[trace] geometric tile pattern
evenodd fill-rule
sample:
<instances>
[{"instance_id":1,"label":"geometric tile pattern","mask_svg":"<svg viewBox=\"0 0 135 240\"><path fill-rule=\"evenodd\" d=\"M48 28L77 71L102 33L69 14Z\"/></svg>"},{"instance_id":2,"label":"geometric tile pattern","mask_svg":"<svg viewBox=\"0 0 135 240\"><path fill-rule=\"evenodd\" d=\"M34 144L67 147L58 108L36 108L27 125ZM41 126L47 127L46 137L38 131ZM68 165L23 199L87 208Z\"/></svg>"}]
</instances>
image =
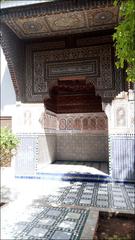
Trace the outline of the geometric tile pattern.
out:
<instances>
[{"instance_id":1,"label":"geometric tile pattern","mask_svg":"<svg viewBox=\"0 0 135 240\"><path fill-rule=\"evenodd\" d=\"M95 208L110 211L108 210L117 211L134 212L135 186L132 184L112 183L112 182L107 183L91 182L68 182L68 184L61 184L52 192L44 195L46 191L46 184L42 188L42 194L35 197L37 198L32 198L32 202L25 206L25 209L21 208L19 203L19 208L15 210L16 203L13 209L12 214L7 211L5 206L6 211L2 217L2 223L1 227L2 237L3 240L12 239L30 239L37 240L35 239L52 240L79 240L84 228L86 222L89 218L88 215L93 210L88 208L93 207ZM90 221L93 221L91 216ZM7 215L11 215L11 218Z\"/></svg>"},{"instance_id":2,"label":"geometric tile pattern","mask_svg":"<svg viewBox=\"0 0 135 240\"><path fill-rule=\"evenodd\" d=\"M46 200L45 198L45 203L55 203L67 205L74 205L88 207L107 208L116 209L127 210L134 209L135 190L135 186L132 184L107 183L102 183L88 182L86 183L77 182L73 183L69 186L60 188L58 192L47 196ZM44 201L38 202L40 200L36 200L35 203L36 204L44 205Z\"/></svg>"},{"instance_id":3,"label":"geometric tile pattern","mask_svg":"<svg viewBox=\"0 0 135 240\"><path fill-rule=\"evenodd\" d=\"M110 96L109 97L114 96L116 92L112 77L111 56L112 58L111 44L104 45L96 46L91 46L79 48L66 49L66 48L53 51L54 50L47 50L47 52L44 48L41 50L38 45L35 51L34 48L27 48L27 64L28 68L26 70L27 79L26 84L26 88L25 101L39 102L43 101L42 100L41 96L44 92L45 96L49 90L50 86L49 82L53 80L53 81L58 80L59 77L65 77L71 76L75 77L78 76L78 63L77 59L83 59L83 64L84 66L85 60L94 59L100 60L100 64L97 63L97 67L92 79L92 83L94 84L96 93L102 97ZM63 65L52 70L54 73L51 77L50 70L46 71L47 67L52 61L55 66L60 63ZM81 71L81 76L85 76L90 77L90 70L88 75L87 70L90 67L83 66L82 73ZM56 112L56 106L53 105L49 99L48 108L51 111ZM73 64L72 65L71 73L67 72L65 63ZM64 110L59 112L59 113L64 111L66 113L70 113L75 111L70 111L70 109L65 109L65 104L60 108ZM71 107L68 102L69 108L73 108L73 100L79 98L75 96L72 101L70 101ZM88 103L85 107L86 112L96 111L88 108ZM64 98L65 100L62 100L62 105L65 101L67 102L67 98ZM57 69L61 69L61 73L57 73ZM77 109L75 112L80 112L78 106L77 104ZM82 98L81 103L87 102ZM63 98L64 95L60 97L60 103ZM99 103L100 98L99 97L96 101L96 105L98 101ZM101 108L98 107L98 111L101 111ZM92 100L94 98L90 98L88 102ZM66 76L63 72L63 69L66 73ZM55 103L56 101L51 100ZM89 96L87 94L86 98ZM100 72L98 69L99 66Z\"/></svg>"},{"instance_id":4,"label":"geometric tile pattern","mask_svg":"<svg viewBox=\"0 0 135 240\"><path fill-rule=\"evenodd\" d=\"M13 231L12 239L34 239L57 240L55 239L62 240L77 240L80 236L82 232L82 229L85 223L88 216L89 211L84 209L65 208L63 207L57 208L59 207L45 207L43 211L40 211L40 213L36 214L32 221L19 223L19 228L20 232L16 231Z\"/></svg>"}]
</instances>

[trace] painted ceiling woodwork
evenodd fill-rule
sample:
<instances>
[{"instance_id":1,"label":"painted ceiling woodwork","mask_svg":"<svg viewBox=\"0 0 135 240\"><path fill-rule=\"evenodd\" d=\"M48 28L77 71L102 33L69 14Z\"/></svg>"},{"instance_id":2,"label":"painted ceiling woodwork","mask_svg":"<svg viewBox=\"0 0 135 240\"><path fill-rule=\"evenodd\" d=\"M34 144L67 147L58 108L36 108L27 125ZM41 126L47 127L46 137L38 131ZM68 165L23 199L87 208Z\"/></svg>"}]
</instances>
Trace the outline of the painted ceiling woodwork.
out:
<instances>
[{"instance_id":1,"label":"painted ceiling woodwork","mask_svg":"<svg viewBox=\"0 0 135 240\"><path fill-rule=\"evenodd\" d=\"M95 90L94 85L83 79L81 81L81 78L76 80L75 81L75 77L74 80L60 80L56 83L58 84L52 88L50 95L50 99L44 101L45 107L49 110L54 112L58 114L63 113L76 113L97 112L102 112L102 110L101 97L95 95Z\"/></svg>"},{"instance_id":2,"label":"painted ceiling woodwork","mask_svg":"<svg viewBox=\"0 0 135 240\"><path fill-rule=\"evenodd\" d=\"M37 38L53 36L64 35L79 33L86 32L95 31L99 30L112 29L117 25L118 21L118 9L113 6L103 6L105 7L97 8L86 9L67 11L69 12L62 12L50 14L44 13L33 16L10 17L4 20L9 27L10 28L14 31L17 36L22 39Z\"/></svg>"}]
</instances>

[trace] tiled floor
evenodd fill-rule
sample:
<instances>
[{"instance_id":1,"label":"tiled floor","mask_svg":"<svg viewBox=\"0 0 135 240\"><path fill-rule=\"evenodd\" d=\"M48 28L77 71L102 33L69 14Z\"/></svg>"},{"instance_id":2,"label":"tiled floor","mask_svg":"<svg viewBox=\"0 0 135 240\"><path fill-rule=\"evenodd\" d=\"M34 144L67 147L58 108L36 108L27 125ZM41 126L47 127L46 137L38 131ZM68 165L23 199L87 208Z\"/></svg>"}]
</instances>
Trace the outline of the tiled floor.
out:
<instances>
[{"instance_id":1,"label":"tiled floor","mask_svg":"<svg viewBox=\"0 0 135 240\"><path fill-rule=\"evenodd\" d=\"M65 240L72 239L77 240L80 235L82 231L82 227L83 227L87 217L88 217L88 212L87 210L79 209L71 208L73 209L65 208L49 207L45 207L43 211L38 214L30 223L26 223L26 226L24 230L19 234L15 236L14 237L21 239L29 239L36 238L52 239L57 240L55 239L61 240L59 239Z\"/></svg>"},{"instance_id":2,"label":"tiled floor","mask_svg":"<svg viewBox=\"0 0 135 240\"><path fill-rule=\"evenodd\" d=\"M6 187L9 188L12 197L8 196L10 203L1 208L1 240L14 239L31 239L35 240L39 239L48 240L76 240L85 239L81 237L83 236L87 237L87 240L91 240L98 216L97 212L101 210L106 211L114 211L130 213L134 213L134 208L135 186L132 184L108 183L90 182L67 182L43 180L27 179L9 179L9 186L6 182ZM4 202L4 195L3 200Z\"/></svg>"},{"instance_id":3,"label":"tiled floor","mask_svg":"<svg viewBox=\"0 0 135 240\"><path fill-rule=\"evenodd\" d=\"M125 210L133 210L135 206L134 204L135 194L135 189L134 185L114 183L93 183L95 182L90 183L72 182L69 186L65 187L60 187L58 191L48 195L45 200L47 204L57 203L57 204L82 206L86 207L90 207L105 208ZM40 203L41 198L37 200L36 199L34 204L38 205L38 201L40 202L39 205L44 203L44 201Z\"/></svg>"}]
</instances>

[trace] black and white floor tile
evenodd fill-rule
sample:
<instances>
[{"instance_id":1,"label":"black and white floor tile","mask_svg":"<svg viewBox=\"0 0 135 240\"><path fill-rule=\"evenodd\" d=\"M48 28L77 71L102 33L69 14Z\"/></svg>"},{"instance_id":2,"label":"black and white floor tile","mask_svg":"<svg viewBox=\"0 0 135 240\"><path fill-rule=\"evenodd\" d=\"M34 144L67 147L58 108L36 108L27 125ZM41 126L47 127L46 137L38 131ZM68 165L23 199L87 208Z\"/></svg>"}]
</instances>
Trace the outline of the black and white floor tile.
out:
<instances>
[{"instance_id":1,"label":"black and white floor tile","mask_svg":"<svg viewBox=\"0 0 135 240\"><path fill-rule=\"evenodd\" d=\"M80 183L76 182L71 184L72 185L61 189L63 190L56 193L58 194L53 193L53 195L49 195L46 199L45 202L51 203L56 202L60 204L84 206L102 208L120 209L127 210L133 210L134 208L135 196L135 186L127 184L127 185L123 184L111 183Z\"/></svg>"},{"instance_id":2,"label":"black and white floor tile","mask_svg":"<svg viewBox=\"0 0 135 240\"><path fill-rule=\"evenodd\" d=\"M80 236L82 232L82 230L88 216L89 211L84 209L67 208L61 207L45 207L44 210L37 214L36 213L34 218L26 221L16 222L12 228L12 230L10 233L10 238L15 239L32 239L37 240L35 239L54 240L75 240L80 239Z\"/></svg>"},{"instance_id":3,"label":"black and white floor tile","mask_svg":"<svg viewBox=\"0 0 135 240\"><path fill-rule=\"evenodd\" d=\"M108 212L110 208L113 211L119 211L134 212L135 192L135 187L133 184L111 183L87 182L72 182L64 184L61 182L55 190L48 194L45 194L47 186L48 188L50 184L42 185L42 192L40 192L40 195L32 195L34 196L28 204L22 209L24 203L22 200L22 205L18 205L18 213L16 207L16 203L8 209L3 209L2 218L2 224L1 228L2 232L2 240L12 239L15 240L28 239L35 240L39 239L48 240L79 240L86 222L89 214L92 211L91 206L99 210L106 209ZM35 187L35 182L33 182L33 186Z\"/></svg>"}]
</instances>

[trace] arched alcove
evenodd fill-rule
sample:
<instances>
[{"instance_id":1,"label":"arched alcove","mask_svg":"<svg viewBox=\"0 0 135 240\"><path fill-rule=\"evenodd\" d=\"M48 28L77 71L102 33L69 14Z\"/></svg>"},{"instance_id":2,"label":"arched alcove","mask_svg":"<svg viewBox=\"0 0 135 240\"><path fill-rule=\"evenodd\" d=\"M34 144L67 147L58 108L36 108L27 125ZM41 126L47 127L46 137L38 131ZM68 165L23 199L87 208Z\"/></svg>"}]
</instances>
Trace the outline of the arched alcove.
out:
<instances>
[{"instance_id":1,"label":"arched alcove","mask_svg":"<svg viewBox=\"0 0 135 240\"><path fill-rule=\"evenodd\" d=\"M55 113L57 117L56 146L56 153L55 160L64 161L78 161L87 163L91 166L96 167L101 170L101 169L108 174L108 122L107 117L105 113L102 108L102 101L101 97L96 95L94 84L84 78L74 79L65 77L67 78L59 80L50 88L50 98L44 101L45 108L50 111Z\"/></svg>"}]
</instances>

